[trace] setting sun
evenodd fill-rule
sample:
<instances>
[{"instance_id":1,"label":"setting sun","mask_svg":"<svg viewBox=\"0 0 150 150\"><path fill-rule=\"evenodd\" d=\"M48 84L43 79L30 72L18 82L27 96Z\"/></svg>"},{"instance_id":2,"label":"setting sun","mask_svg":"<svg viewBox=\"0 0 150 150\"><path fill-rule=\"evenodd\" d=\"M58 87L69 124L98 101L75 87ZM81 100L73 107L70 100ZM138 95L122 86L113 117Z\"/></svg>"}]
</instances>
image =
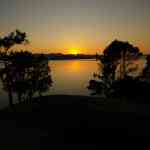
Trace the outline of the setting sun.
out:
<instances>
[{"instance_id":1,"label":"setting sun","mask_svg":"<svg viewBox=\"0 0 150 150\"><path fill-rule=\"evenodd\" d=\"M78 54L78 50L74 49L70 49L69 52L70 54L77 55Z\"/></svg>"}]
</instances>

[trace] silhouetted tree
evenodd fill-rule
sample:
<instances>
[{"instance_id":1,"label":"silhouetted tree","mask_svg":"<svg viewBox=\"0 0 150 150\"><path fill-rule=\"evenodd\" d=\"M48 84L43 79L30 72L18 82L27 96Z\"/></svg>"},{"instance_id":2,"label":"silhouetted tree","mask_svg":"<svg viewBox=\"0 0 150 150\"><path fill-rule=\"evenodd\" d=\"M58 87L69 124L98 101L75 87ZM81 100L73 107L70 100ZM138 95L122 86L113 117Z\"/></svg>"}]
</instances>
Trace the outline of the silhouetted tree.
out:
<instances>
[{"instance_id":1,"label":"silhouetted tree","mask_svg":"<svg viewBox=\"0 0 150 150\"><path fill-rule=\"evenodd\" d=\"M94 91L96 91L95 94L101 93L101 91L104 91L105 95L107 95L107 96L113 92L117 89L120 88L119 85L118 79L115 79L116 71L116 70L119 64L120 66L120 76L119 80L129 79L126 70L126 61L131 60L137 58L142 55L140 52L139 48L135 47L127 42L119 41L118 40L114 40L111 44L104 49L103 55L99 57L100 60L102 64L102 73L100 74L94 74L94 77L99 77L97 78L101 80L99 81L95 80L91 80L89 85L88 88ZM126 81L127 83L127 80Z\"/></svg>"},{"instance_id":2,"label":"silhouetted tree","mask_svg":"<svg viewBox=\"0 0 150 150\"><path fill-rule=\"evenodd\" d=\"M150 56L149 54L146 58L147 62L146 66L143 71L142 78L146 80L150 81Z\"/></svg>"},{"instance_id":3,"label":"silhouetted tree","mask_svg":"<svg viewBox=\"0 0 150 150\"><path fill-rule=\"evenodd\" d=\"M137 47L135 47L127 42L117 41L119 40L114 40L109 46L105 48L103 54L104 54L101 60L104 66L103 69L103 74L106 78L110 80L114 80L115 78L115 72L118 65L119 63L121 67L120 70L120 78L124 78L124 77L126 73L126 60L132 59L139 56L139 48Z\"/></svg>"},{"instance_id":4,"label":"silhouetted tree","mask_svg":"<svg viewBox=\"0 0 150 150\"><path fill-rule=\"evenodd\" d=\"M3 71L0 71L1 74L2 72L2 77L4 72L5 72L6 80L8 82L4 83L7 84L8 90L9 103L11 107L13 104L12 88L12 81L10 80L11 78L11 76L9 68L10 63L11 63L8 58L8 52L10 48L17 44L22 44L27 42L26 35L26 33L24 32L22 32L18 30L14 31L16 32L12 32L6 36L2 38L0 38L0 46L1 60L4 64L5 67Z\"/></svg>"},{"instance_id":5,"label":"silhouetted tree","mask_svg":"<svg viewBox=\"0 0 150 150\"><path fill-rule=\"evenodd\" d=\"M43 92L44 92L49 89L50 85L51 86L52 82L50 74L50 68L48 64L48 59L49 58L44 55L33 55L33 54L26 51L17 52L9 51L10 48L16 44L22 44L28 42L26 38L26 34L19 31L19 30L15 30L17 31L11 33L7 36L3 38L0 39L1 57L0 59L3 64L4 62L4 67L0 69L0 77L2 81L3 85L3 90L8 91L9 99L9 103L11 107L13 104L13 93L16 93L18 97L18 101L20 102L25 101L31 102L33 96L37 93L41 96Z\"/></svg>"},{"instance_id":6,"label":"silhouetted tree","mask_svg":"<svg viewBox=\"0 0 150 150\"><path fill-rule=\"evenodd\" d=\"M28 52L17 52L13 53L10 53L9 58L11 60L11 64L9 66L9 72L11 75L12 87L12 91L16 93L18 96L18 102L25 101L31 102L32 98L35 93L39 93L40 96L41 94L41 93L47 90L48 90L52 83L51 77L50 74L50 69L48 65L48 59L47 57L43 55L37 56L32 54ZM7 84L5 84L6 80L6 78L3 78L3 82L5 86L4 85L4 89L8 90Z\"/></svg>"}]
</instances>

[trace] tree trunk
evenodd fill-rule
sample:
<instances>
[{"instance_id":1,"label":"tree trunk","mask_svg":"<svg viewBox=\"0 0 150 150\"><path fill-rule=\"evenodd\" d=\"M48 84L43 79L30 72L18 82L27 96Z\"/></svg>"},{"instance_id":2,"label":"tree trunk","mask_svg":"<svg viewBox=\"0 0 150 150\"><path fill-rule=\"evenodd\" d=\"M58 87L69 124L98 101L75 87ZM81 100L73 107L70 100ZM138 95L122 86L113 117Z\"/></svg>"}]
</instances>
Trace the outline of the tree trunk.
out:
<instances>
[{"instance_id":1,"label":"tree trunk","mask_svg":"<svg viewBox=\"0 0 150 150\"><path fill-rule=\"evenodd\" d=\"M28 100L27 100L30 105L32 102L33 93L31 92L29 92L28 96Z\"/></svg>"},{"instance_id":2,"label":"tree trunk","mask_svg":"<svg viewBox=\"0 0 150 150\"><path fill-rule=\"evenodd\" d=\"M9 106L12 107L13 105L13 97L11 89L12 88L8 86L8 94L9 102Z\"/></svg>"},{"instance_id":3,"label":"tree trunk","mask_svg":"<svg viewBox=\"0 0 150 150\"><path fill-rule=\"evenodd\" d=\"M126 68L125 60L126 62L125 57L125 51L123 51L123 63L122 61L123 65L122 63L123 71L123 80L125 78Z\"/></svg>"},{"instance_id":4,"label":"tree trunk","mask_svg":"<svg viewBox=\"0 0 150 150\"><path fill-rule=\"evenodd\" d=\"M18 97L18 102L21 103L21 94L19 92Z\"/></svg>"},{"instance_id":5,"label":"tree trunk","mask_svg":"<svg viewBox=\"0 0 150 150\"><path fill-rule=\"evenodd\" d=\"M13 98L11 86L11 77L10 76L8 66L6 61L5 63L6 72L7 80L8 94L9 102L9 106L12 107L13 105Z\"/></svg>"},{"instance_id":6,"label":"tree trunk","mask_svg":"<svg viewBox=\"0 0 150 150\"><path fill-rule=\"evenodd\" d=\"M125 78L126 70L126 61L125 63L126 59L125 61L126 52L124 51L122 51L121 56L120 69L120 80Z\"/></svg>"}]
</instances>

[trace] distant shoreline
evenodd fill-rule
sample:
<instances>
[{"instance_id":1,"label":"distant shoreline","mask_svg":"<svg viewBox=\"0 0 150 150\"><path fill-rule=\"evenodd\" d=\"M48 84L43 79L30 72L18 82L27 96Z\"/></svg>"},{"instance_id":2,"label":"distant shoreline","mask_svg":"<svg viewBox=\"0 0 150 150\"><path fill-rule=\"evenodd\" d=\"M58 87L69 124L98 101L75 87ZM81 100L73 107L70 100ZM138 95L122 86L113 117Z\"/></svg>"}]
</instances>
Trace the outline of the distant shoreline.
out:
<instances>
[{"instance_id":1,"label":"distant shoreline","mask_svg":"<svg viewBox=\"0 0 150 150\"><path fill-rule=\"evenodd\" d=\"M76 55L68 54L69 55L63 54L48 54L50 55L45 55L47 56L49 60L77 60L81 59L79 60L84 59L96 59L96 55L88 55L80 54Z\"/></svg>"},{"instance_id":2,"label":"distant shoreline","mask_svg":"<svg viewBox=\"0 0 150 150\"><path fill-rule=\"evenodd\" d=\"M64 60L68 61L71 60L69 61L74 60L80 60L87 61L85 60L95 61L97 59L91 58L61 58L63 59L59 58L53 58L55 59L48 58L49 61L64 61L62 60L66 61Z\"/></svg>"}]
</instances>

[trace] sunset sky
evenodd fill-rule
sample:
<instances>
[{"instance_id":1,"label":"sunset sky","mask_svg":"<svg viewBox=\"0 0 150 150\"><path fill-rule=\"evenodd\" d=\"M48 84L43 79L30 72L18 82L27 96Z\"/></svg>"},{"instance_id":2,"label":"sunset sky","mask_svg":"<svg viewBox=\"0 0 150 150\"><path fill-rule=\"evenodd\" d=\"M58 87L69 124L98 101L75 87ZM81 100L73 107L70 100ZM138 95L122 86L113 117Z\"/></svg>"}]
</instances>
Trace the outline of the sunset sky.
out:
<instances>
[{"instance_id":1,"label":"sunset sky","mask_svg":"<svg viewBox=\"0 0 150 150\"><path fill-rule=\"evenodd\" d=\"M79 53L86 53L93 54L97 52L101 52L112 40L117 39L125 41L128 41L137 46L144 52L146 53L150 52L150 0L0 0L0 36L6 35L8 33L15 30L17 28L27 33L30 44L22 47L18 47L18 49L29 49L34 52L57 53L59 52L64 53L70 53L76 51Z\"/></svg>"}]
</instances>

